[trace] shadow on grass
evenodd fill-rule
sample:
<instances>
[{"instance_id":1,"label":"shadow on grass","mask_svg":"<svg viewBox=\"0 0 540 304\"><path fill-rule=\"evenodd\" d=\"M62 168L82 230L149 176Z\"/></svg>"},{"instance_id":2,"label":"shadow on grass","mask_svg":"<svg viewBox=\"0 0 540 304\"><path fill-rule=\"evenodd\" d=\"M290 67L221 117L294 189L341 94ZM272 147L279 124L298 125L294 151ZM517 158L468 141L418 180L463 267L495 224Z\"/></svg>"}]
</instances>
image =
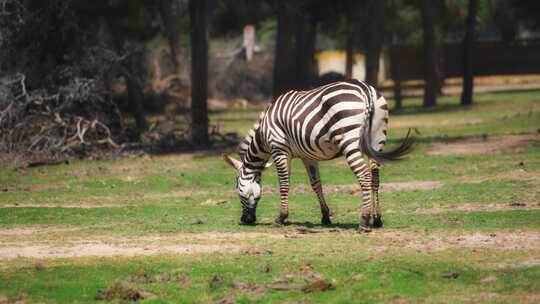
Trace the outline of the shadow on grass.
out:
<instances>
[{"instance_id":1,"label":"shadow on grass","mask_svg":"<svg viewBox=\"0 0 540 304\"><path fill-rule=\"evenodd\" d=\"M360 224L356 223L335 223L328 225L323 225L320 223L314 223L307 221L303 222L286 222L285 225L286 226L309 228L316 228L331 229L335 228L356 230Z\"/></svg>"},{"instance_id":2,"label":"shadow on grass","mask_svg":"<svg viewBox=\"0 0 540 304\"><path fill-rule=\"evenodd\" d=\"M315 223L307 221L303 222L289 222L287 221L282 225L286 227L311 228L322 228L321 230L327 229L331 230L332 229L347 229L356 230L360 224L356 223L337 223L328 225L324 225L320 223ZM272 227L274 223L254 223L256 224L245 225L250 226ZM276 229L280 229L277 226ZM243 225L245 224L240 224Z\"/></svg>"}]
</instances>

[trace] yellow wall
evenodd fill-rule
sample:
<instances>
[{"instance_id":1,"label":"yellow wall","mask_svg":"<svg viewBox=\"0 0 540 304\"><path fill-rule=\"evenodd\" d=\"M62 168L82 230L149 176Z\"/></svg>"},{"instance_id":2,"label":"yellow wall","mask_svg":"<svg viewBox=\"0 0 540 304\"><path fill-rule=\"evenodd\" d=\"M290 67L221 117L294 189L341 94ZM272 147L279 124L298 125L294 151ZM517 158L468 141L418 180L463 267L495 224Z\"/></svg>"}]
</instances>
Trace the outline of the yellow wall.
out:
<instances>
[{"instance_id":1,"label":"yellow wall","mask_svg":"<svg viewBox=\"0 0 540 304\"><path fill-rule=\"evenodd\" d=\"M319 71L320 75L333 71L338 73L345 74L346 51L338 50L325 50L327 51L322 51L315 54L315 57L318 63ZM364 54L360 53L355 53L354 58L355 62L353 66L353 78L361 80L365 80L365 58ZM385 79L384 62L383 58L381 57L379 76L379 81L383 81Z\"/></svg>"}]
</instances>

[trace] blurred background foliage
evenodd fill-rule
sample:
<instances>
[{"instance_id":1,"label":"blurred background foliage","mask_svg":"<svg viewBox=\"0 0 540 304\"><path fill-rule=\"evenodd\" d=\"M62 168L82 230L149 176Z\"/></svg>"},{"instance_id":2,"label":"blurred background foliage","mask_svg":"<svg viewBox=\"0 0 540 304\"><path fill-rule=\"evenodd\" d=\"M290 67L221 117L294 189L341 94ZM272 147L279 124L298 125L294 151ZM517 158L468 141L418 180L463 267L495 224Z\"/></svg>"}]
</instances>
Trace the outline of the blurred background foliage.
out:
<instances>
[{"instance_id":1,"label":"blurred background foliage","mask_svg":"<svg viewBox=\"0 0 540 304\"><path fill-rule=\"evenodd\" d=\"M413 79L423 80L427 89L434 86L438 95L442 94L445 81L452 69L445 65L444 53L450 44L472 48L473 41L489 41L506 45L522 46L535 44L540 32L540 2L535 0L338 0L299 0L295 1L275 0L91 0L2 0L0 4L0 75L0 108L5 112L0 124L7 124L7 117L20 117L4 111L21 93L23 83L29 100L68 95L84 103L84 96L98 97L117 107L122 116L122 135L116 134L116 141L143 141L145 132L154 128L147 121L147 115L162 113L175 124L167 130L186 128L169 142L189 142L190 126L195 123L190 113L194 109L223 109L229 106L268 102L272 98L289 89L306 89L334 80L358 76L357 65L364 61L365 81L400 99L399 82L395 76L402 65L401 73L411 69L405 64L412 58L423 58L414 66L420 70ZM327 50L336 50L333 55L345 60L345 70L328 72L322 68L321 58ZM248 63L243 42L243 32L246 25L253 25L256 32L255 56ZM207 54L208 75L193 79L192 54ZM401 62L392 59L392 49L413 50L411 57ZM209 99L192 100L193 84L201 85L200 92L207 92ZM466 44L467 18L473 15L471 40ZM194 32L200 33L208 44L192 45ZM435 106L436 95L425 94L425 106ZM76 114L90 121L96 118L95 110ZM205 29L197 28L189 21L195 18L202 18ZM435 37L433 44L425 35L432 30ZM424 16L431 16L432 23L425 23ZM428 54L435 58L430 61L422 56ZM474 12L470 12L470 3L475 4ZM51 125L55 120L55 114L51 112ZM422 13L424 8L429 10L427 15ZM92 94L86 94L91 86ZM59 115L67 115L64 109Z\"/></svg>"}]
</instances>

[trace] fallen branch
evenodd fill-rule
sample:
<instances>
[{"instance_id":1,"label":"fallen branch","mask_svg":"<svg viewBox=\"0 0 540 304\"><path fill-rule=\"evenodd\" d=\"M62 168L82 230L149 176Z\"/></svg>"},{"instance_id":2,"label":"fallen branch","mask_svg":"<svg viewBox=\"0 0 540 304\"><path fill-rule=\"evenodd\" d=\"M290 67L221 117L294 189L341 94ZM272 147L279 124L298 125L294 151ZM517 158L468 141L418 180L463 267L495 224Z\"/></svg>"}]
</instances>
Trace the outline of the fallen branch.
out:
<instances>
[{"instance_id":1,"label":"fallen branch","mask_svg":"<svg viewBox=\"0 0 540 304\"><path fill-rule=\"evenodd\" d=\"M22 74L17 74L14 81L8 82L13 93L12 99L5 108L0 110L0 152L10 152L23 151L33 154L64 155L64 156L76 154L80 148L86 149L106 145L114 149L119 149L120 145L113 139L113 133L108 125L97 117L104 117L110 122L115 122L121 126L121 118L119 112L111 101L105 100L103 90L95 80L75 78L68 87L62 87L59 92L51 95L45 95L43 91L28 91L26 83L26 76ZM115 129L115 134L123 131Z\"/></svg>"}]
</instances>

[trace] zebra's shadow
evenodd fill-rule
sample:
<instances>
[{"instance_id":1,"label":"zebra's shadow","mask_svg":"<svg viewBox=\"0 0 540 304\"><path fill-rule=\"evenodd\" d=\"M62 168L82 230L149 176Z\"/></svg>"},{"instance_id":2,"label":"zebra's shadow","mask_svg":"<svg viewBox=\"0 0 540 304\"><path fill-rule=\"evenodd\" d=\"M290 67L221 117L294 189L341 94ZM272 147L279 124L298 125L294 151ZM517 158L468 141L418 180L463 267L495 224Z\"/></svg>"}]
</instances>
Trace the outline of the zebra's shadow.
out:
<instances>
[{"instance_id":1,"label":"zebra's shadow","mask_svg":"<svg viewBox=\"0 0 540 304\"><path fill-rule=\"evenodd\" d=\"M338 229L357 229L359 224L357 223L333 223L329 225L323 225L320 223L315 223L307 221L303 222L296 222L292 221L294 222L285 222L284 226L294 227L294 226L306 228L326 228L333 229L331 228Z\"/></svg>"},{"instance_id":2,"label":"zebra's shadow","mask_svg":"<svg viewBox=\"0 0 540 304\"><path fill-rule=\"evenodd\" d=\"M314 229L314 228L323 230L326 229L330 230L334 229L338 229L349 230L347 229L356 230L358 227L359 223L335 223L328 225L323 225L320 223L305 221L306 222L291 221L293 222L287 221L283 224L284 227L297 228L303 228ZM264 222L260 223L253 224L256 226L273 226L273 223Z\"/></svg>"}]
</instances>

